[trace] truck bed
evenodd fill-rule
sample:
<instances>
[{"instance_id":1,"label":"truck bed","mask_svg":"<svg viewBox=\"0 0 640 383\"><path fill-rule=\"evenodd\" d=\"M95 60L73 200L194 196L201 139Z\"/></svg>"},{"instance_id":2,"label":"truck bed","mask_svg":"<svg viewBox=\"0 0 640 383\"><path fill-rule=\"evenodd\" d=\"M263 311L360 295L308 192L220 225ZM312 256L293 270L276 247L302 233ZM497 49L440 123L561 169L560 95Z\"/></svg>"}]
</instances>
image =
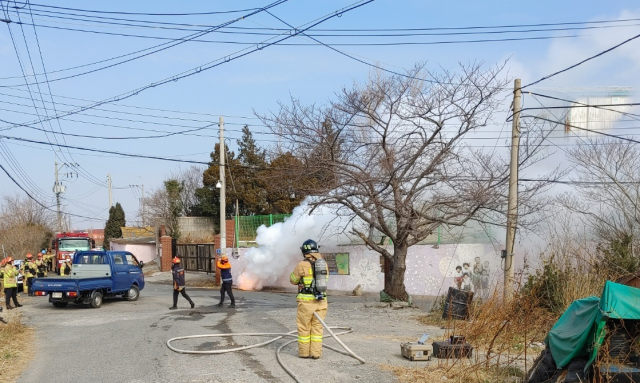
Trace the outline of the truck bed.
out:
<instances>
[{"instance_id":1,"label":"truck bed","mask_svg":"<svg viewBox=\"0 0 640 383\"><path fill-rule=\"evenodd\" d=\"M110 290L112 286L112 282L111 278L107 276L101 277L78 277L70 275L72 276L61 276L53 277L35 278L32 287L33 291L56 292L67 292L74 291L79 292L100 289L105 289Z\"/></svg>"}]
</instances>

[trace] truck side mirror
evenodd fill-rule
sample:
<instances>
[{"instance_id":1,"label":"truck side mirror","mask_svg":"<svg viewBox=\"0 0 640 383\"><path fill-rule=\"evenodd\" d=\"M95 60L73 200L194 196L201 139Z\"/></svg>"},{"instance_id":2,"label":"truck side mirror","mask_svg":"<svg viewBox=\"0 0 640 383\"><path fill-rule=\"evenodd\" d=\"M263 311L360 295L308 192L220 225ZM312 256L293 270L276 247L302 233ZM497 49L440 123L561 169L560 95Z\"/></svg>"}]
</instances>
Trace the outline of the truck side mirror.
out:
<instances>
[{"instance_id":1,"label":"truck side mirror","mask_svg":"<svg viewBox=\"0 0 640 383\"><path fill-rule=\"evenodd\" d=\"M142 269L144 265L143 261L139 261L139 268Z\"/></svg>"}]
</instances>

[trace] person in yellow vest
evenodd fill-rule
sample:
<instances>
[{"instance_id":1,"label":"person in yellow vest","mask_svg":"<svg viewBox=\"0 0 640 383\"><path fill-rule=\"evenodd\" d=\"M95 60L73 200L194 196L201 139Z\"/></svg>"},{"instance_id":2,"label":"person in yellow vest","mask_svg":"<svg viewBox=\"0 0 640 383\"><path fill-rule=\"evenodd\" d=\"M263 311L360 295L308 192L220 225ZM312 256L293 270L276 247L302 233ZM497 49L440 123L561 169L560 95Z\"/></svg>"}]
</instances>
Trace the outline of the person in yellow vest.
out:
<instances>
[{"instance_id":1,"label":"person in yellow vest","mask_svg":"<svg viewBox=\"0 0 640 383\"><path fill-rule=\"evenodd\" d=\"M71 258L68 254L65 258L65 262L61 265L60 271L60 275L62 276L66 275L70 275L71 271L72 264L71 262Z\"/></svg>"},{"instance_id":2,"label":"person in yellow vest","mask_svg":"<svg viewBox=\"0 0 640 383\"><path fill-rule=\"evenodd\" d=\"M45 277L46 275L46 265L43 260L43 254L39 253L36 262L35 260L36 268L37 268L36 275L38 278Z\"/></svg>"},{"instance_id":3,"label":"person in yellow vest","mask_svg":"<svg viewBox=\"0 0 640 383\"><path fill-rule=\"evenodd\" d=\"M321 357L322 353L322 345L323 327L321 323L314 315L316 312L323 320L326 317L328 304L327 305L326 293L316 294L313 287L314 277L313 266L316 260L321 258L318 245L315 241L309 239L303 243L301 249L304 260L297 264L290 276L290 282L298 287L299 292L296 298L297 302L297 320L299 357L317 359Z\"/></svg>"},{"instance_id":4,"label":"person in yellow vest","mask_svg":"<svg viewBox=\"0 0 640 383\"><path fill-rule=\"evenodd\" d=\"M26 283L27 289L24 290L28 295L33 296L33 292L31 287L33 282L33 278L35 277L37 268L36 264L33 260L33 256L31 253L27 253L25 262L23 264L23 273L25 280L26 278Z\"/></svg>"},{"instance_id":5,"label":"person in yellow vest","mask_svg":"<svg viewBox=\"0 0 640 383\"><path fill-rule=\"evenodd\" d=\"M18 271L14 265L12 257L8 257L5 261L6 261L3 272L3 280L5 297L6 309L13 309L14 307L10 304L12 298L15 307L23 307L19 303L17 299L17 279Z\"/></svg>"}]
</instances>

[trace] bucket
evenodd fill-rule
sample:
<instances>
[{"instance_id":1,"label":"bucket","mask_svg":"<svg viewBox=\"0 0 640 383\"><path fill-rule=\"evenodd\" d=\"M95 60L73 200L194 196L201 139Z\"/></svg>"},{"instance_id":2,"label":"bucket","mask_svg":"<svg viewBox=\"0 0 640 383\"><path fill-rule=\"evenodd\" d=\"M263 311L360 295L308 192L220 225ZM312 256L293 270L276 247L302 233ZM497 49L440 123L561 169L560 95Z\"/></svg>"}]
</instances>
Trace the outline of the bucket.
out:
<instances>
[{"instance_id":1,"label":"bucket","mask_svg":"<svg viewBox=\"0 0 640 383\"><path fill-rule=\"evenodd\" d=\"M467 319L468 315L468 307L473 297L473 292L465 291L449 287L448 293L445 299L443 314L443 319Z\"/></svg>"}]
</instances>

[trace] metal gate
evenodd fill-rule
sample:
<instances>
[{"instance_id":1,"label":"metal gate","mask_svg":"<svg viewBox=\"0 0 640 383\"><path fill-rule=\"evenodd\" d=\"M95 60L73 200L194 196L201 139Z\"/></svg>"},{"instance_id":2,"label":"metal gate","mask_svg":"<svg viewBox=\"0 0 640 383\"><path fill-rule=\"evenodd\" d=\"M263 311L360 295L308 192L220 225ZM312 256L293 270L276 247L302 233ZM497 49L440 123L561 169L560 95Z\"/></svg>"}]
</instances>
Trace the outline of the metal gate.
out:
<instances>
[{"instance_id":1,"label":"metal gate","mask_svg":"<svg viewBox=\"0 0 640 383\"><path fill-rule=\"evenodd\" d=\"M210 273L215 272L215 253L214 244L176 244L177 255L181 261L183 268L188 271L198 271Z\"/></svg>"}]
</instances>

